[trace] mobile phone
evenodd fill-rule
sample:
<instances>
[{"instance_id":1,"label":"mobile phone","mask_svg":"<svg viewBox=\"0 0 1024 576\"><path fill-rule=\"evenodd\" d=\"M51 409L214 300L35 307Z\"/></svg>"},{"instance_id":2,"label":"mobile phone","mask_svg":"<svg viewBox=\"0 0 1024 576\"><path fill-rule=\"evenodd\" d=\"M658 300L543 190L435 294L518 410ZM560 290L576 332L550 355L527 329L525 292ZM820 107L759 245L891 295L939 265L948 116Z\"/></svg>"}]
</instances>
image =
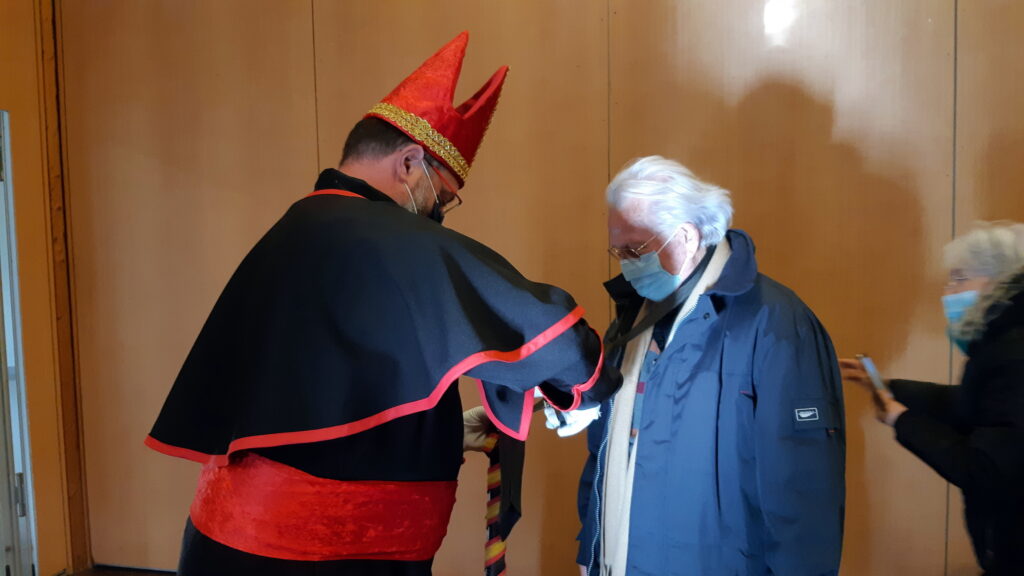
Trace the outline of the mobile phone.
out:
<instances>
[{"instance_id":1,"label":"mobile phone","mask_svg":"<svg viewBox=\"0 0 1024 576\"><path fill-rule=\"evenodd\" d=\"M874 389L879 392L888 392L888 389L881 377L878 370L870 356L863 354L857 354L856 357L861 363L872 382Z\"/></svg>"}]
</instances>

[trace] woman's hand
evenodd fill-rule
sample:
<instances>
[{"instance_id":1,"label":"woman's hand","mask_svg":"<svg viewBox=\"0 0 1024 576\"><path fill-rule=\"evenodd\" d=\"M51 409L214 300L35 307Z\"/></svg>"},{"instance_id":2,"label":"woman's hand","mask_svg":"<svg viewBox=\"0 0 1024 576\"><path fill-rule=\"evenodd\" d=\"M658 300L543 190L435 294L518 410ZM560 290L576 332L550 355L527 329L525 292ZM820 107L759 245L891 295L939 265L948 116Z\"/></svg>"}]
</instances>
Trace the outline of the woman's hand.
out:
<instances>
[{"instance_id":1,"label":"woman's hand","mask_svg":"<svg viewBox=\"0 0 1024 576\"><path fill-rule=\"evenodd\" d=\"M879 391L875 389L870 377L865 370L860 360L853 358L844 358L839 360L842 381L854 384L871 392L876 412L876 419L892 427L901 414L907 410L906 406L895 400L890 391Z\"/></svg>"},{"instance_id":2,"label":"woman's hand","mask_svg":"<svg viewBox=\"0 0 1024 576\"><path fill-rule=\"evenodd\" d=\"M864 388L869 391L874 392L874 387L870 377L867 373L859 359L853 358L840 358L839 363L841 377L844 382L849 382Z\"/></svg>"},{"instance_id":3,"label":"woman's hand","mask_svg":"<svg viewBox=\"0 0 1024 576\"><path fill-rule=\"evenodd\" d=\"M907 407L894 399L892 393L887 391L874 392L873 396L876 412L876 418L880 421L890 426L894 426L900 415L907 411Z\"/></svg>"}]
</instances>

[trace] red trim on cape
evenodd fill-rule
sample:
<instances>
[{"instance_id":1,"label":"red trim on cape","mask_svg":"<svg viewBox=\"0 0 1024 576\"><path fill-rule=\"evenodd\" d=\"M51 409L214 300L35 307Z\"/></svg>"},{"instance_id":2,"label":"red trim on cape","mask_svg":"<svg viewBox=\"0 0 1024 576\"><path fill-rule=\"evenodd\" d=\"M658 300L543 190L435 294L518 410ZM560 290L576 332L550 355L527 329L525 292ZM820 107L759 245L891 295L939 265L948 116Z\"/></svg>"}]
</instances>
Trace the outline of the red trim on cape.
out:
<instances>
[{"instance_id":1,"label":"red trim on cape","mask_svg":"<svg viewBox=\"0 0 1024 576\"><path fill-rule=\"evenodd\" d=\"M580 403L583 402L583 394L597 383L597 379L601 377L601 370L604 366L604 343L597 331L592 328L590 329L597 337L597 341L601 343L601 354L597 360L597 367L586 382L572 386L572 405L567 408L561 408L549 399L548 395L544 394L544 388L540 388L541 394L548 403L556 410L563 412L570 412L580 407Z\"/></svg>"},{"instance_id":2,"label":"red trim on cape","mask_svg":"<svg viewBox=\"0 0 1024 576\"><path fill-rule=\"evenodd\" d=\"M603 339L591 328L597 337L600 345L600 355L594 371L590 378L585 382L573 387L572 391L573 397L573 402L569 408L562 408L550 400L544 392L542 387L540 389L541 393L544 398L551 406L560 411L567 412L577 409L582 401L582 393L587 391L593 387L600 376L603 367L604 351Z\"/></svg>"},{"instance_id":3,"label":"red trim on cape","mask_svg":"<svg viewBox=\"0 0 1024 576\"><path fill-rule=\"evenodd\" d=\"M376 414L348 423L320 429L276 433L239 438L231 442L226 454L208 454L164 443L150 436L144 441L147 446L161 453L205 464L209 463L219 466L227 465L230 454L238 451L324 441L357 434L403 416L428 410L435 407L449 387L462 375L480 365L493 361L513 363L528 357L555 339L571 327L583 317L584 309L578 305L573 311L520 347L510 351L487 350L473 354L459 362L445 373L431 393L425 398L392 407ZM524 393L523 415L518 430L514 430L500 423L494 415L483 393L482 383L479 383L482 402L488 415L498 428L511 437L521 441L527 438L532 415L532 394ZM589 382L574 388L574 393L588 389L596 379L596 372Z\"/></svg>"},{"instance_id":4,"label":"red trim on cape","mask_svg":"<svg viewBox=\"0 0 1024 576\"><path fill-rule=\"evenodd\" d=\"M147 436L143 443L148 447L158 452L171 456L193 461L200 463L207 463L209 460L218 465L227 465L227 455L214 456L200 452L167 444L160 441L151 436ZM223 458L219 461L217 458Z\"/></svg>"},{"instance_id":5,"label":"red trim on cape","mask_svg":"<svg viewBox=\"0 0 1024 576\"><path fill-rule=\"evenodd\" d=\"M524 395L524 402L520 420L520 427L518 431L508 427L501 422L493 412L487 400L482 380L476 379L478 389L482 404L489 419L499 431L511 437L521 441L525 441L532 420L533 410L533 395L528 393Z\"/></svg>"},{"instance_id":6,"label":"red trim on cape","mask_svg":"<svg viewBox=\"0 0 1024 576\"><path fill-rule=\"evenodd\" d=\"M305 197L309 197L321 195L334 195L364 199L366 199L365 196L352 192L338 189L324 189L320 190L316 190Z\"/></svg>"}]
</instances>

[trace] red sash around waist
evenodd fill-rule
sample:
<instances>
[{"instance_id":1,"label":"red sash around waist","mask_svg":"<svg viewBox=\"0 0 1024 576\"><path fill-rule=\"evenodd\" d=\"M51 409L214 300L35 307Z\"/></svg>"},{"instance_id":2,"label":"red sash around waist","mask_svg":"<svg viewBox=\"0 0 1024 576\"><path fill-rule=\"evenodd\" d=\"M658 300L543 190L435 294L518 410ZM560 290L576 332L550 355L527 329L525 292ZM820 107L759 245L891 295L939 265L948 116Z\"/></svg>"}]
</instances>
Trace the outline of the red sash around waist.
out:
<instances>
[{"instance_id":1,"label":"red sash around waist","mask_svg":"<svg viewBox=\"0 0 1024 576\"><path fill-rule=\"evenodd\" d=\"M288 560L319 561L346 559L369 559L415 561L428 560L436 554L446 533L455 498L456 482L337 481L319 478L252 453L247 453L223 467L208 466L203 469L190 514L197 531L222 544L252 554Z\"/></svg>"}]
</instances>

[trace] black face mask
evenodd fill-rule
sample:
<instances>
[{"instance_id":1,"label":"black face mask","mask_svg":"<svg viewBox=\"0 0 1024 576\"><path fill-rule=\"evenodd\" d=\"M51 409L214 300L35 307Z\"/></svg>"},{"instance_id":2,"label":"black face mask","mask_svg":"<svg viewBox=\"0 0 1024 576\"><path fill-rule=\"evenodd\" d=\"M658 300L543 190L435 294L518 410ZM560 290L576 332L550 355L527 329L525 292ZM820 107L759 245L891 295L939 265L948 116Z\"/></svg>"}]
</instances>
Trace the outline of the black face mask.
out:
<instances>
[{"instance_id":1,"label":"black face mask","mask_svg":"<svg viewBox=\"0 0 1024 576\"><path fill-rule=\"evenodd\" d=\"M429 219L433 220L439 224L443 224L443 221L445 217L445 213L442 209L440 201L436 200L434 205L429 215Z\"/></svg>"},{"instance_id":2,"label":"black face mask","mask_svg":"<svg viewBox=\"0 0 1024 576\"><path fill-rule=\"evenodd\" d=\"M440 199L428 172L426 161L420 160L424 174L424 178L426 178L432 193L435 199L435 203L432 208L428 216L432 220L442 225L445 216Z\"/></svg>"},{"instance_id":3,"label":"black face mask","mask_svg":"<svg viewBox=\"0 0 1024 576\"><path fill-rule=\"evenodd\" d=\"M442 225L445 215L441 203L434 190L435 203L429 214L425 214L428 218ZM414 214L420 215L420 213L416 206L415 200L411 190L409 188L406 184L406 189L413 207L410 211Z\"/></svg>"}]
</instances>

